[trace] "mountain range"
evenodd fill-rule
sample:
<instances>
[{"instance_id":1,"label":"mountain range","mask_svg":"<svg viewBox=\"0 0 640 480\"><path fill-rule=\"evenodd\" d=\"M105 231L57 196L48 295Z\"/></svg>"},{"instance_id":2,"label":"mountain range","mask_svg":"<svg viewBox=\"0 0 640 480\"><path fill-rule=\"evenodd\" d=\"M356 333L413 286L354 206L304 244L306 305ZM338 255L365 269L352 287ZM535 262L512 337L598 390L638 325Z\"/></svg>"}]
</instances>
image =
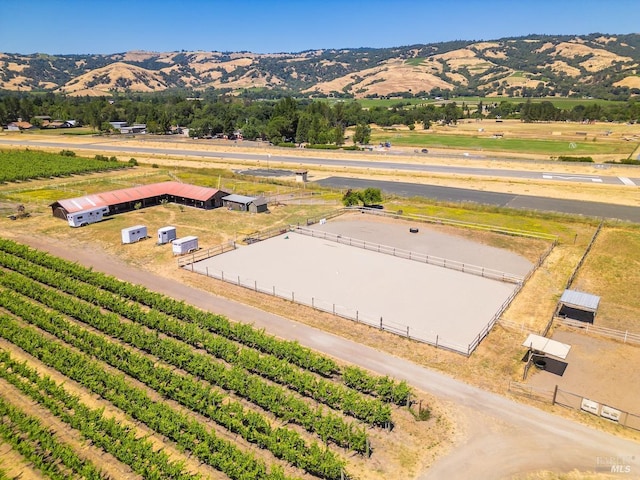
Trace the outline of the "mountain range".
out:
<instances>
[{"instance_id":1,"label":"mountain range","mask_svg":"<svg viewBox=\"0 0 640 480\"><path fill-rule=\"evenodd\" d=\"M373 97L437 95L445 94L495 96L591 96L597 98L626 99L640 93L640 34L613 35L596 33L582 36L533 35L489 41L458 41L388 48L324 49L293 53L259 54L247 52L225 52L185 51L164 53L137 51L104 55L65 55L0 53L0 90L30 92L43 91L78 96L104 96L119 92L156 92L179 89L197 92L209 89L230 93L276 91L294 95L352 97L356 98Z\"/></svg>"}]
</instances>

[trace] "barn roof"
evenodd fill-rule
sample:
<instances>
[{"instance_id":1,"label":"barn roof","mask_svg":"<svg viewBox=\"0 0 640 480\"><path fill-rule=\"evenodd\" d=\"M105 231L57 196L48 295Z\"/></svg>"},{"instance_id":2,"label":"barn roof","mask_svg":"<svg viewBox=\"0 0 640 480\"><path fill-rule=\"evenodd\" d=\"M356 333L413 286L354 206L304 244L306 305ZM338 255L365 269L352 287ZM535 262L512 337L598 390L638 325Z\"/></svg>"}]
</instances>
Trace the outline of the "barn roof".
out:
<instances>
[{"instance_id":1,"label":"barn roof","mask_svg":"<svg viewBox=\"0 0 640 480\"><path fill-rule=\"evenodd\" d=\"M600 297L586 293L572 290L565 290L559 301L562 304L582 310L596 312L598 308Z\"/></svg>"},{"instance_id":2,"label":"barn roof","mask_svg":"<svg viewBox=\"0 0 640 480\"><path fill-rule=\"evenodd\" d=\"M164 182L121 189L68 199L60 200L51 205L52 206L57 204L64 208L68 213L72 213L97 207L114 205L127 202L133 202L148 198L164 195L169 195L187 198L200 201L207 201L216 194L220 190L212 188L196 186L173 181Z\"/></svg>"},{"instance_id":3,"label":"barn roof","mask_svg":"<svg viewBox=\"0 0 640 480\"><path fill-rule=\"evenodd\" d=\"M222 200L226 202L230 202L242 204L247 205L257 200L256 197L253 197L236 194L233 194L222 197Z\"/></svg>"}]
</instances>

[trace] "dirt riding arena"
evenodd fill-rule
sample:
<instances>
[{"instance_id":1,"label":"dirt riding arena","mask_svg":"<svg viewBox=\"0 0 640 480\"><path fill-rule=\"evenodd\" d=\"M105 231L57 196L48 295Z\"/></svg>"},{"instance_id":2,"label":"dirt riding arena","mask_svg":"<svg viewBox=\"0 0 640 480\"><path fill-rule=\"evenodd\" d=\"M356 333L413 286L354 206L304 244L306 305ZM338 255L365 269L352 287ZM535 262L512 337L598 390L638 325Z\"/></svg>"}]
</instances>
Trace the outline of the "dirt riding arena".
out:
<instances>
[{"instance_id":1,"label":"dirt riding arena","mask_svg":"<svg viewBox=\"0 0 640 480\"><path fill-rule=\"evenodd\" d=\"M365 323L398 333L465 353L517 288L516 284L376 251L294 232L289 232L188 266L198 272L308 305ZM341 239L347 237L425 255L443 258L450 262L505 272L511 276L524 276L532 266L528 261L512 253L434 231L421 224L418 232L410 232L407 224L349 217L314 225L315 231L340 232Z\"/></svg>"}]
</instances>

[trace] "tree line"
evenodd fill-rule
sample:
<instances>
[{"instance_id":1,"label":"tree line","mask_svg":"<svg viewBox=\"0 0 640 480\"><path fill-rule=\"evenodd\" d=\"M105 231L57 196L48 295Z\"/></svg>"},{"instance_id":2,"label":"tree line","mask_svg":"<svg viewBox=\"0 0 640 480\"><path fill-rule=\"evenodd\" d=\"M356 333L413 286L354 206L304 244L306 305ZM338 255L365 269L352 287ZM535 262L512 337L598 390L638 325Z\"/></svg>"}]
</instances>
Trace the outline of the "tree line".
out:
<instances>
[{"instance_id":1,"label":"tree line","mask_svg":"<svg viewBox=\"0 0 640 480\"><path fill-rule=\"evenodd\" d=\"M325 144L344 145L348 140L358 144L369 143L372 124L384 127L396 125L428 129L434 124L454 124L465 118L516 118L526 122L543 121L612 121L635 122L640 120L640 104L635 101L612 103L590 103L561 108L548 101L541 102L504 100L485 102L445 101L441 103L412 104L402 100L391 106L376 106L365 109L361 103L353 99L330 103L326 100L285 98L269 100L256 100L226 95L205 94L197 99L178 94L118 95L111 98L70 97L52 94L26 94L0 93L0 126L21 119L37 124L40 116L49 116L55 119L72 119L99 132L110 132L114 130L109 122L125 121L130 124L145 123L149 133L166 134L181 128L188 128L190 136L201 137L242 134L243 138L250 140L261 139L277 144ZM350 139L346 135L346 129L352 127L354 131Z\"/></svg>"}]
</instances>

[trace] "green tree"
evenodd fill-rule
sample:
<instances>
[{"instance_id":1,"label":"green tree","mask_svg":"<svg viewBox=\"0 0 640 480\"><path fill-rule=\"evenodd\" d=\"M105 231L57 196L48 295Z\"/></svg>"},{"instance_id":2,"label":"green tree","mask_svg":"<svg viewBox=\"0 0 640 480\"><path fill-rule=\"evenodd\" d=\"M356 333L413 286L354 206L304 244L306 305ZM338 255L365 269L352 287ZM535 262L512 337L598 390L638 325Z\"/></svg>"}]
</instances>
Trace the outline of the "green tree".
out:
<instances>
[{"instance_id":1,"label":"green tree","mask_svg":"<svg viewBox=\"0 0 640 480\"><path fill-rule=\"evenodd\" d=\"M369 187L359 194L359 196L364 205L364 206L368 206L378 204L382 202L382 194L380 189L371 187Z\"/></svg>"},{"instance_id":2,"label":"green tree","mask_svg":"<svg viewBox=\"0 0 640 480\"><path fill-rule=\"evenodd\" d=\"M360 198L359 193L350 189L343 195L342 202L347 207L351 206L358 205L360 201Z\"/></svg>"},{"instance_id":3,"label":"green tree","mask_svg":"<svg viewBox=\"0 0 640 480\"><path fill-rule=\"evenodd\" d=\"M355 132L353 136L353 143L368 144L371 136L371 129L369 125L363 122L356 124Z\"/></svg>"}]
</instances>

